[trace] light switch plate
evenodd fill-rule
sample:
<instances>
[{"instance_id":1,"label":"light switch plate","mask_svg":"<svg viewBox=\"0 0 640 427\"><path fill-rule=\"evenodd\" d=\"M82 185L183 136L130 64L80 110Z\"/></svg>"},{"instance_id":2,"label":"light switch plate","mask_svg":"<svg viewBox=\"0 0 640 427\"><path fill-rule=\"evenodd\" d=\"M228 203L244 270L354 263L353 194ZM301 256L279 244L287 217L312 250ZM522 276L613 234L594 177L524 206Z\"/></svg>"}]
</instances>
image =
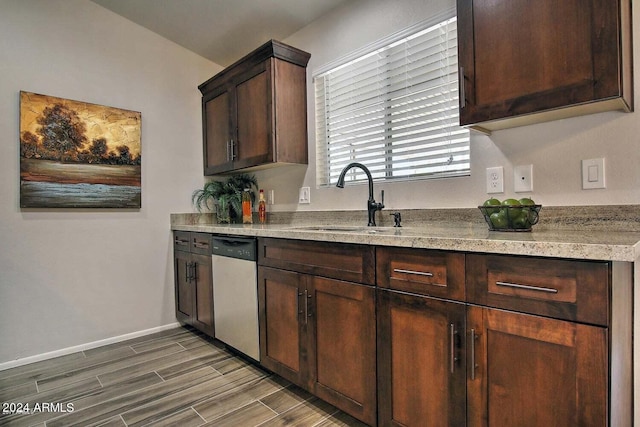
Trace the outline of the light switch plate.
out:
<instances>
[{"instance_id":1,"label":"light switch plate","mask_svg":"<svg viewBox=\"0 0 640 427\"><path fill-rule=\"evenodd\" d=\"M514 166L514 192L518 193L521 192L529 192L533 191L533 165L523 165L519 166Z\"/></svg>"},{"instance_id":2,"label":"light switch plate","mask_svg":"<svg viewBox=\"0 0 640 427\"><path fill-rule=\"evenodd\" d=\"M310 187L301 187L299 191L299 204L310 204Z\"/></svg>"},{"instance_id":3,"label":"light switch plate","mask_svg":"<svg viewBox=\"0 0 640 427\"><path fill-rule=\"evenodd\" d=\"M582 160L582 189L601 189L606 188L605 177L605 165L604 158L597 158L593 159Z\"/></svg>"}]
</instances>

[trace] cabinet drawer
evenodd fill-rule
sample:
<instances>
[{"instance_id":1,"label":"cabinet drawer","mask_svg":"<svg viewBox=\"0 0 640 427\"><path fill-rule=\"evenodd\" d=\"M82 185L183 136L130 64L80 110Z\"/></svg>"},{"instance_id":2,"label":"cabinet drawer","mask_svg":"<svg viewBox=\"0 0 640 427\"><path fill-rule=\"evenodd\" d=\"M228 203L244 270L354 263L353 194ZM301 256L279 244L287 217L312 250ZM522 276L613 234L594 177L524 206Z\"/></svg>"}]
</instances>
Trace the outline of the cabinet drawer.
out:
<instances>
[{"instance_id":1,"label":"cabinet drawer","mask_svg":"<svg viewBox=\"0 0 640 427\"><path fill-rule=\"evenodd\" d=\"M191 233L186 231L174 231L174 250L184 251L189 252L190 250L190 239Z\"/></svg>"},{"instance_id":2,"label":"cabinet drawer","mask_svg":"<svg viewBox=\"0 0 640 427\"><path fill-rule=\"evenodd\" d=\"M469 254L467 258L467 298L469 302L494 307L541 315L566 320L576 321L606 326L609 322L610 290L610 268L607 262L550 259L513 256Z\"/></svg>"},{"instance_id":3,"label":"cabinet drawer","mask_svg":"<svg viewBox=\"0 0 640 427\"><path fill-rule=\"evenodd\" d=\"M272 238L260 238L258 242L258 264L271 267L342 280L373 285L375 281L374 248L370 246L353 244L303 241Z\"/></svg>"},{"instance_id":4,"label":"cabinet drawer","mask_svg":"<svg viewBox=\"0 0 640 427\"><path fill-rule=\"evenodd\" d=\"M377 260L377 283L379 287L404 291L419 294L460 300L464 300L465 292L465 255L461 253L430 250L383 247L378 247L376 252Z\"/></svg>"},{"instance_id":5,"label":"cabinet drawer","mask_svg":"<svg viewBox=\"0 0 640 427\"><path fill-rule=\"evenodd\" d=\"M195 253L206 255L211 255L211 234L207 233L202 233L192 232L190 242L190 252Z\"/></svg>"},{"instance_id":6,"label":"cabinet drawer","mask_svg":"<svg viewBox=\"0 0 640 427\"><path fill-rule=\"evenodd\" d=\"M183 231L174 231L174 250L178 250L183 251L205 255L211 255L211 234L207 233L203 233Z\"/></svg>"}]
</instances>

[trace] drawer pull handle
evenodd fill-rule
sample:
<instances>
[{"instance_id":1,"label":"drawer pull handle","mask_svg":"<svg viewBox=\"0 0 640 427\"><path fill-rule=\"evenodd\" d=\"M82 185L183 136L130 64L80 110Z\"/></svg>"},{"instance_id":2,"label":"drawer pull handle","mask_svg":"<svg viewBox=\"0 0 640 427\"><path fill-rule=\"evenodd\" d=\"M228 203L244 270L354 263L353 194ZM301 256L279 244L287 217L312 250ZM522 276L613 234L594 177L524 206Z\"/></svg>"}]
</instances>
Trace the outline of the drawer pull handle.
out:
<instances>
[{"instance_id":1,"label":"drawer pull handle","mask_svg":"<svg viewBox=\"0 0 640 427\"><path fill-rule=\"evenodd\" d=\"M194 242L194 247L199 248L209 248L209 244L208 243Z\"/></svg>"},{"instance_id":2,"label":"drawer pull handle","mask_svg":"<svg viewBox=\"0 0 640 427\"><path fill-rule=\"evenodd\" d=\"M533 286L506 282L496 281L496 285L499 286L515 288L536 291L540 292L553 293L558 293L558 290L553 288L549 288Z\"/></svg>"},{"instance_id":3,"label":"drawer pull handle","mask_svg":"<svg viewBox=\"0 0 640 427\"><path fill-rule=\"evenodd\" d=\"M413 271L414 270L398 269L394 268L393 272L398 273L403 273L416 275L429 277L433 277L433 274L429 272Z\"/></svg>"},{"instance_id":4,"label":"drawer pull handle","mask_svg":"<svg viewBox=\"0 0 640 427\"><path fill-rule=\"evenodd\" d=\"M184 246L188 245L189 241L188 240L184 240L177 238L175 240L175 244L182 246Z\"/></svg>"}]
</instances>

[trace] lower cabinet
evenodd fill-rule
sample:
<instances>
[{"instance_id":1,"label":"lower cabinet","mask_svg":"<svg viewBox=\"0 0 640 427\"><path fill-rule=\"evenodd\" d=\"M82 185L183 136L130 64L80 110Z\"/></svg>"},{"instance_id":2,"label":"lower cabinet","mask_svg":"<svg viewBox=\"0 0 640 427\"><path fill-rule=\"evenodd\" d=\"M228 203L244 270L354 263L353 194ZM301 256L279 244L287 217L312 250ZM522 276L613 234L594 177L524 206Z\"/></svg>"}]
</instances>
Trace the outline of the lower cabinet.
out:
<instances>
[{"instance_id":1,"label":"lower cabinet","mask_svg":"<svg viewBox=\"0 0 640 427\"><path fill-rule=\"evenodd\" d=\"M590 261L473 253L266 238L259 239L258 278L261 360L262 365L371 426L565 427L570 426L627 427L632 425L633 367L632 293L633 287L632 263ZM194 288L184 287L184 300L194 300Z\"/></svg>"},{"instance_id":2,"label":"lower cabinet","mask_svg":"<svg viewBox=\"0 0 640 427\"><path fill-rule=\"evenodd\" d=\"M464 346L465 328L465 304L385 290L378 290L378 374L379 420L381 426L464 426L466 422L466 370Z\"/></svg>"},{"instance_id":3,"label":"lower cabinet","mask_svg":"<svg viewBox=\"0 0 640 427\"><path fill-rule=\"evenodd\" d=\"M631 377L631 301L632 277L629 264L502 255L448 253L416 249L377 248L377 284L378 424L382 426L468 426L472 427L553 426L632 426L630 409L632 392Z\"/></svg>"},{"instance_id":4,"label":"lower cabinet","mask_svg":"<svg viewBox=\"0 0 640 427\"><path fill-rule=\"evenodd\" d=\"M522 426L607 426L608 365L606 328L480 307L469 307L467 315L467 350L468 356L467 405L468 426L489 426L493 427Z\"/></svg>"},{"instance_id":5,"label":"lower cabinet","mask_svg":"<svg viewBox=\"0 0 640 427\"><path fill-rule=\"evenodd\" d=\"M370 425L376 425L376 348L375 291L374 286L328 277L260 265L258 269L258 287L261 340L261 365L278 374L356 418ZM301 242L300 250L289 252L296 257L301 270L309 269L312 263L323 264L322 258L314 256L314 249L325 253L327 247L321 244L316 245ZM277 248L280 255L286 251L277 242L272 240L259 244L263 255ZM271 263L268 259L262 258L263 263Z\"/></svg>"},{"instance_id":6,"label":"lower cabinet","mask_svg":"<svg viewBox=\"0 0 640 427\"><path fill-rule=\"evenodd\" d=\"M607 386L608 382L607 333L606 328L487 308L392 291L378 291L379 422L383 426L485 426L498 427L527 426L607 426Z\"/></svg>"},{"instance_id":7,"label":"lower cabinet","mask_svg":"<svg viewBox=\"0 0 640 427\"><path fill-rule=\"evenodd\" d=\"M212 271L210 250L210 235L205 233L180 232L176 231L174 235L174 263L176 318L181 322L192 326L214 338L213 296Z\"/></svg>"}]
</instances>

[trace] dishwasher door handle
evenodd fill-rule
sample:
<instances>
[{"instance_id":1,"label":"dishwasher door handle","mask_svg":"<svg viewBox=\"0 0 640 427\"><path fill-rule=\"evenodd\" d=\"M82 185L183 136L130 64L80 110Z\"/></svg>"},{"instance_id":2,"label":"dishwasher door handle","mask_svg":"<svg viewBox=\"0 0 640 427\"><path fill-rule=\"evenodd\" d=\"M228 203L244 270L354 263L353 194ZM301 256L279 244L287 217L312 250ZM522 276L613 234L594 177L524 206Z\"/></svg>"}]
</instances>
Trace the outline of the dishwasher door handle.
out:
<instances>
[{"instance_id":1,"label":"dishwasher door handle","mask_svg":"<svg viewBox=\"0 0 640 427\"><path fill-rule=\"evenodd\" d=\"M253 241L243 240L237 240L225 239L216 238L212 239L213 244L214 243L218 243L223 246L227 246L234 247L240 246L253 243L251 242Z\"/></svg>"}]
</instances>

